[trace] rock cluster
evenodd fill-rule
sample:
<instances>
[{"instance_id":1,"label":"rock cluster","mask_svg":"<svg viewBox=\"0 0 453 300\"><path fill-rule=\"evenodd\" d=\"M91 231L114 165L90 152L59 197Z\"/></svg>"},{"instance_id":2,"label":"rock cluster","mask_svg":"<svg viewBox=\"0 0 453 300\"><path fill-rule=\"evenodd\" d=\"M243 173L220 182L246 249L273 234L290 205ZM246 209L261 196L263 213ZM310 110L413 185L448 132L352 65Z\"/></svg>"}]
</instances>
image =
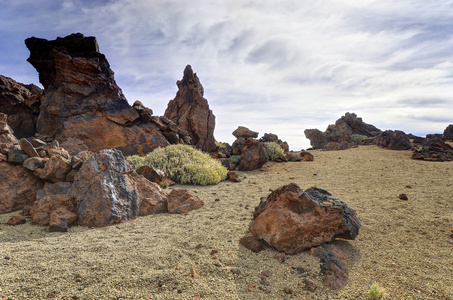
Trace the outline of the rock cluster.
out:
<instances>
[{"instance_id":1,"label":"rock cluster","mask_svg":"<svg viewBox=\"0 0 453 300\"><path fill-rule=\"evenodd\" d=\"M380 134L381 130L370 124L366 123L354 113L347 112L346 114L336 121L334 125L329 125L324 133L317 129L307 129L303 132L310 141L311 146L315 149L323 149L328 143L333 142L339 143L344 142L350 142L353 134L363 135L369 137L374 137Z\"/></svg>"},{"instance_id":2,"label":"rock cluster","mask_svg":"<svg viewBox=\"0 0 453 300\"><path fill-rule=\"evenodd\" d=\"M446 141L453 141L453 124L449 124L451 125L448 125L445 129L443 133L443 139Z\"/></svg>"},{"instance_id":3,"label":"rock cluster","mask_svg":"<svg viewBox=\"0 0 453 300\"><path fill-rule=\"evenodd\" d=\"M438 139L427 139L422 145L422 146L415 150L412 156L412 159L424 160L429 161L453 161L453 147L445 142L441 139L437 138Z\"/></svg>"},{"instance_id":4,"label":"rock cluster","mask_svg":"<svg viewBox=\"0 0 453 300\"><path fill-rule=\"evenodd\" d=\"M187 132L193 145L202 150L209 153L216 150L215 139L213 135L215 126L215 117L210 109L207 100L203 97L204 90L197 76L193 71L190 65L186 65L182 80L177 81L178 91L175 98L169 102L166 110L164 116L178 124L181 129Z\"/></svg>"},{"instance_id":5,"label":"rock cluster","mask_svg":"<svg viewBox=\"0 0 453 300\"><path fill-rule=\"evenodd\" d=\"M353 239L358 235L361 223L355 211L349 207L342 201L324 190L315 187L304 191L297 185L292 183L274 190L267 198L262 199L260 203L255 209L252 223L249 228L252 234L263 240L269 245L277 250L292 254L332 241L336 238Z\"/></svg>"},{"instance_id":6,"label":"rock cluster","mask_svg":"<svg viewBox=\"0 0 453 300\"><path fill-rule=\"evenodd\" d=\"M409 137L402 131L394 130L396 131L389 130L380 133L375 139L375 144L381 147L391 150L410 150L412 147Z\"/></svg>"}]
</instances>

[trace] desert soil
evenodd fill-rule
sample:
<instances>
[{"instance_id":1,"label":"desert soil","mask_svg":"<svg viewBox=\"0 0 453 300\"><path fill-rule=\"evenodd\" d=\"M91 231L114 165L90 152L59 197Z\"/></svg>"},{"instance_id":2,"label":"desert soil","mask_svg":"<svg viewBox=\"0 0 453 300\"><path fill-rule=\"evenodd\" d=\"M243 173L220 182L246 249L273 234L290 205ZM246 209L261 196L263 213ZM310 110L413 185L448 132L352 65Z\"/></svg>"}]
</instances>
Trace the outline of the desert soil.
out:
<instances>
[{"instance_id":1,"label":"desert soil","mask_svg":"<svg viewBox=\"0 0 453 300\"><path fill-rule=\"evenodd\" d=\"M206 203L201 209L182 215L161 214L148 216L105 228L72 227L67 233L49 233L48 229L28 223L12 227L4 224L17 212L0 216L0 299L267 299L366 299L369 286L375 282L387 289L387 299L453 299L453 247L451 234L453 229L453 162L430 162L411 160L411 151L391 151L372 146L363 146L343 151L310 151L315 157L314 162L280 163L269 162L262 170L250 172L238 172L243 180L239 183L223 182L214 186L174 186L195 191ZM239 244L239 239L247 234L253 211L262 197L266 197L271 190L295 181L303 190L313 186L325 189L357 211L363 225L357 238L346 242L350 250L345 259L349 274L350 283L340 291L328 291L322 284L319 260L306 251L296 255L289 255L282 264L274 258L276 250L268 249L255 254ZM305 278L317 285L315 292L305 291ZM261 280L263 271L268 271L267 283ZM408 201L400 200L398 196L403 193L408 195ZM285 293L285 287L292 289L292 294ZM301 266L305 271L299 272Z\"/></svg>"}]
</instances>

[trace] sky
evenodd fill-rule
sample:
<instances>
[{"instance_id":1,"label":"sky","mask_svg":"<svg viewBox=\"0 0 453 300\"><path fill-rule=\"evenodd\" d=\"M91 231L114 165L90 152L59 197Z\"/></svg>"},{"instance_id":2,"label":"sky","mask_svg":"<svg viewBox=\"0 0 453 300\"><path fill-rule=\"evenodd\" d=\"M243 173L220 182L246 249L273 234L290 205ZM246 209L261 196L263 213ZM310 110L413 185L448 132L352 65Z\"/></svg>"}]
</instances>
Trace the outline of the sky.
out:
<instances>
[{"instance_id":1,"label":"sky","mask_svg":"<svg viewBox=\"0 0 453 300\"><path fill-rule=\"evenodd\" d=\"M184 67L190 63L204 87L204 95L216 118L215 138L219 141L233 143L232 133L240 124L260 133L273 133L289 143L291 150L311 147L303 131L309 128L324 130L347 112L354 112L366 122L384 130L399 130L422 136L431 133L441 133L449 124L453 124L453 0L377 0L311 0L226 0L222 1L160 0L43 0L0 0L0 73L22 83L39 85L38 72L25 60L30 56L23 40L32 36L52 40L77 32L97 38L101 53L105 54L115 75L115 79L130 103L139 100L154 111L154 115L163 115L169 101L175 97L177 90L176 81L182 79Z\"/></svg>"}]
</instances>

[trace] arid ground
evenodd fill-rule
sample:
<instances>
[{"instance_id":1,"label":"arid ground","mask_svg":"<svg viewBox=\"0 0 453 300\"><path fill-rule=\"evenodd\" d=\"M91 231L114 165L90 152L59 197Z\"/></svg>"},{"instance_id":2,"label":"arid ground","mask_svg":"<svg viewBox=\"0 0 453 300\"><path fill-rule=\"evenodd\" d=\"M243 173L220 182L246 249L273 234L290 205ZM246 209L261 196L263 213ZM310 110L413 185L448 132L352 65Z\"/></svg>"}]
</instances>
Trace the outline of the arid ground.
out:
<instances>
[{"instance_id":1,"label":"arid ground","mask_svg":"<svg viewBox=\"0 0 453 300\"><path fill-rule=\"evenodd\" d=\"M453 226L453 162L431 162L411 160L411 151L391 151L372 146L361 147L343 151L311 151L315 158L314 162L280 163L268 162L262 170L244 173L240 171L241 183L223 182L214 186L182 186L198 193L205 203L202 208L184 215L163 214L143 217L121 224L104 228L73 227L66 233L49 233L47 228L35 226L29 222L13 227L4 224L17 212L0 216L0 299L257 299L366 299L369 286L375 282L387 289L387 299L453 299L453 246L451 242ZM350 250L345 256L350 283L340 291L330 291L323 287L319 259L312 257L309 251L287 257L286 262L280 263L274 257L277 252L269 248L256 254L239 245L239 239L247 234L254 208L270 190L295 181L303 190L313 186L325 189L357 211L363 225L356 240L345 242ZM318 286L314 292L305 290L304 278ZM268 271L268 284L261 281L262 271ZM403 193L408 195L407 202L397 197ZM284 287L292 289L292 294L285 293Z\"/></svg>"}]
</instances>

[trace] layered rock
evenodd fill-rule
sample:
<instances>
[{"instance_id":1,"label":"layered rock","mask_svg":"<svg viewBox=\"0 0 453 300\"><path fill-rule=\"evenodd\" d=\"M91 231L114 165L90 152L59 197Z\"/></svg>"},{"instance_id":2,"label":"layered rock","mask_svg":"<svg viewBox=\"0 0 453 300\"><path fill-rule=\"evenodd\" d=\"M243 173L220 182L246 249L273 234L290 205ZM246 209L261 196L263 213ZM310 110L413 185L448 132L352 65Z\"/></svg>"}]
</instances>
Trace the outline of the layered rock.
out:
<instances>
[{"instance_id":1,"label":"layered rock","mask_svg":"<svg viewBox=\"0 0 453 300\"><path fill-rule=\"evenodd\" d=\"M338 143L351 141L351 135L356 134L363 135L369 137L375 137L382 131L370 124L366 123L354 113L349 113L349 112L336 121L334 125L329 125L324 133L317 129L307 129L303 132L310 141L311 146L316 149L322 149L330 142L336 142Z\"/></svg>"},{"instance_id":2,"label":"layered rock","mask_svg":"<svg viewBox=\"0 0 453 300\"><path fill-rule=\"evenodd\" d=\"M344 202L322 189L312 188L305 191L293 183L275 190L266 198L262 199L259 205L255 209L253 222L250 226L250 230L254 235L263 240L268 244L278 250L293 254L312 247L321 245L323 243L332 241L336 238L353 239L358 235L361 223L355 211L347 206Z\"/></svg>"},{"instance_id":3,"label":"layered rock","mask_svg":"<svg viewBox=\"0 0 453 300\"><path fill-rule=\"evenodd\" d=\"M27 85L17 82L11 78L0 75L0 112L8 115L7 122L14 132L17 138L29 137L34 135L36 131L36 123L39 115L40 97L42 93L41 89L35 85L31 84Z\"/></svg>"},{"instance_id":4,"label":"layered rock","mask_svg":"<svg viewBox=\"0 0 453 300\"><path fill-rule=\"evenodd\" d=\"M131 108L114 79L114 75L105 56L101 53L95 37L86 37L79 33L50 41L33 37L26 40L26 45L30 51L29 61L39 73L39 79L44 88L37 125L37 130L40 135L63 141L67 139L75 138L82 142L92 151L109 148L117 148L127 155L148 153L158 146L165 146L169 144L158 125L150 120L151 111L138 104Z\"/></svg>"},{"instance_id":5,"label":"layered rock","mask_svg":"<svg viewBox=\"0 0 453 300\"><path fill-rule=\"evenodd\" d=\"M412 156L412 160L413 159L432 161L453 161L453 147L445 142L441 139L427 139L423 145L419 148L415 150Z\"/></svg>"},{"instance_id":6,"label":"layered rock","mask_svg":"<svg viewBox=\"0 0 453 300\"><path fill-rule=\"evenodd\" d=\"M178 91L175 98L169 102L166 110L164 116L176 123L182 129L187 131L193 145L206 152L213 152L216 148L214 134L215 122L215 117L210 109L207 101L203 96L204 90L197 76L193 71L190 65L186 65L182 80L177 81Z\"/></svg>"}]
</instances>

